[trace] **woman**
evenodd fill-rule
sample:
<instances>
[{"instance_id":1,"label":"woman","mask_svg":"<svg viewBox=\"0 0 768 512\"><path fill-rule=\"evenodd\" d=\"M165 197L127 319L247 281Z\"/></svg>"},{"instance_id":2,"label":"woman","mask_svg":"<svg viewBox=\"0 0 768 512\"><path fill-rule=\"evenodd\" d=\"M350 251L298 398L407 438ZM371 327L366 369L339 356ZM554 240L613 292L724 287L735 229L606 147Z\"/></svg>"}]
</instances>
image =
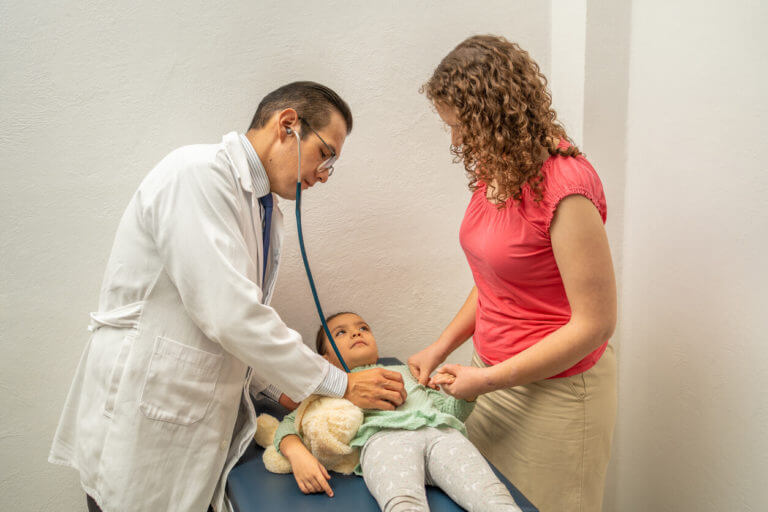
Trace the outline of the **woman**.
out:
<instances>
[{"instance_id":1,"label":"woman","mask_svg":"<svg viewBox=\"0 0 768 512\"><path fill-rule=\"evenodd\" d=\"M606 205L601 183L592 166L571 142L553 112L545 78L529 55L516 44L495 36L475 36L464 41L444 58L422 89L452 133L452 153L464 163L472 193L460 230L460 240L476 283L462 308L434 343L408 359L410 371L422 384L441 385L446 392L458 398L480 395L475 410L466 423L471 441L542 511L600 511L616 410L616 366L612 347L608 343L616 323L616 294L613 268L605 229ZM471 366L445 365L430 379L431 372L472 335L475 351Z\"/></svg>"}]
</instances>

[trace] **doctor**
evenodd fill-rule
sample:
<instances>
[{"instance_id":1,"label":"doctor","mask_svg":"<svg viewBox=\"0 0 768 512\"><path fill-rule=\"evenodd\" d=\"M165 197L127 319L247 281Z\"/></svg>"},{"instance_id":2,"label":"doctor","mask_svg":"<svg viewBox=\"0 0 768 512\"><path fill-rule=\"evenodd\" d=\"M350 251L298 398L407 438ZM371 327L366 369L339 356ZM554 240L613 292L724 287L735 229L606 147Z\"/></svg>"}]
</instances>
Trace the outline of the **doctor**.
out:
<instances>
[{"instance_id":1,"label":"doctor","mask_svg":"<svg viewBox=\"0 0 768 512\"><path fill-rule=\"evenodd\" d=\"M93 332L81 358L54 440L48 460L77 469L91 510L118 511L183 511L230 510L224 491L227 476L255 433L255 415L249 392L262 392L287 404L299 402L312 393L343 397L364 408L393 409L406 398L399 373L380 369L344 374L305 346L299 334L288 328L269 304L275 284L283 237L282 218L275 195L289 200L295 197L297 154L295 131L301 135L302 183L305 189L327 181L353 123L349 107L334 91L314 82L293 82L274 91L261 100L247 134L228 133L219 144L186 146L169 153L143 180L121 219L101 288L98 312L92 313L89 329Z\"/></svg>"}]
</instances>

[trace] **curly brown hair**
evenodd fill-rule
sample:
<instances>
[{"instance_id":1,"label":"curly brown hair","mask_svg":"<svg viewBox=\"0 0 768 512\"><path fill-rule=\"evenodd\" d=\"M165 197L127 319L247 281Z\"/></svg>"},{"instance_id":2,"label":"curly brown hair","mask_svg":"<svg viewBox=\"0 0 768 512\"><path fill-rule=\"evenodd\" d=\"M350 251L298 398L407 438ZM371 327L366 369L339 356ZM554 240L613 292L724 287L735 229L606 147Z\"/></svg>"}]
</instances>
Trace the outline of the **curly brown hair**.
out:
<instances>
[{"instance_id":1,"label":"curly brown hair","mask_svg":"<svg viewBox=\"0 0 768 512\"><path fill-rule=\"evenodd\" d=\"M489 35L477 35L464 40L441 61L430 78L420 89L435 106L441 105L456 112L462 141L461 146L452 146L451 151L458 161L462 160L469 179L469 190L474 191L478 188L477 181L485 182L491 190L492 199L504 208L506 199L520 200L523 186L528 183L537 202L541 200L542 164L551 155L575 156L582 154L574 144L566 148L558 148L559 139L570 140L551 106L552 98L547 88L547 80L534 60L517 44L499 36Z\"/></svg>"}]
</instances>

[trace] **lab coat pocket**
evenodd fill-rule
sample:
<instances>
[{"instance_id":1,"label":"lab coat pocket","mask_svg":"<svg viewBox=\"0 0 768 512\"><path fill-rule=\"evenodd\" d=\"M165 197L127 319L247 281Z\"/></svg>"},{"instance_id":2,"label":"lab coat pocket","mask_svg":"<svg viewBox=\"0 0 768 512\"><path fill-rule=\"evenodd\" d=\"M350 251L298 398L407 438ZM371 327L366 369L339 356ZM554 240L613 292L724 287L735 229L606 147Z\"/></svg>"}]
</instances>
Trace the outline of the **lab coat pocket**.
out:
<instances>
[{"instance_id":1,"label":"lab coat pocket","mask_svg":"<svg viewBox=\"0 0 768 512\"><path fill-rule=\"evenodd\" d=\"M144 416L151 419L184 425L189 425L203 419L213 399L224 355L215 354L177 342L159 335L155 340L153 353L148 367L140 400L140 409Z\"/></svg>"}]
</instances>

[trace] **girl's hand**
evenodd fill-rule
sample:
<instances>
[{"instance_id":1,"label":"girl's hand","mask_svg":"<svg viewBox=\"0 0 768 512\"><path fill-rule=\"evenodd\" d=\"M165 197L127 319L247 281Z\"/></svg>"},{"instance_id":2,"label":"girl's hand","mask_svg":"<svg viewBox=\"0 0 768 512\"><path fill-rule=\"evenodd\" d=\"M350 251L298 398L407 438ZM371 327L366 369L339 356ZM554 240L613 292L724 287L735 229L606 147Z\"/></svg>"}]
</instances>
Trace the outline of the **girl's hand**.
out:
<instances>
[{"instance_id":1,"label":"girl's hand","mask_svg":"<svg viewBox=\"0 0 768 512\"><path fill-rule=\"evenodd\" d=\"M418 380L419 384L431 387L437 390L437 385L432 383L430 379L431 373L445 360L445 356L440 348L434 343L408 358L408 366L414 378Z\"/></svg>"},{"instance_id":2,"label":"girl's hand","mask_svg":"<svg viewBox=\"0 0 768 512\"><path fill-rule=\"evenodd\" d=\"M310 452L306 452L297 454L291 457L290 461L295 479L301 491L305 494L325 492L329 497L333 497L334 494L328 482L330 476L325 468Z\"/></svg>"},{"instance_id":3,"label":"girl's hand","mask_svg":"<svg viewBox=\"0 0 768 512\"><path fill-rule=\"evenodd\" d=\"M430 385L440 386L444 391L453 397L470 401L474 401L478 395L494 390L489 377L488 368L482 368L452 364L448 364L438 369L437 373L430 381Z\"/></svg>"}]
</instances>

